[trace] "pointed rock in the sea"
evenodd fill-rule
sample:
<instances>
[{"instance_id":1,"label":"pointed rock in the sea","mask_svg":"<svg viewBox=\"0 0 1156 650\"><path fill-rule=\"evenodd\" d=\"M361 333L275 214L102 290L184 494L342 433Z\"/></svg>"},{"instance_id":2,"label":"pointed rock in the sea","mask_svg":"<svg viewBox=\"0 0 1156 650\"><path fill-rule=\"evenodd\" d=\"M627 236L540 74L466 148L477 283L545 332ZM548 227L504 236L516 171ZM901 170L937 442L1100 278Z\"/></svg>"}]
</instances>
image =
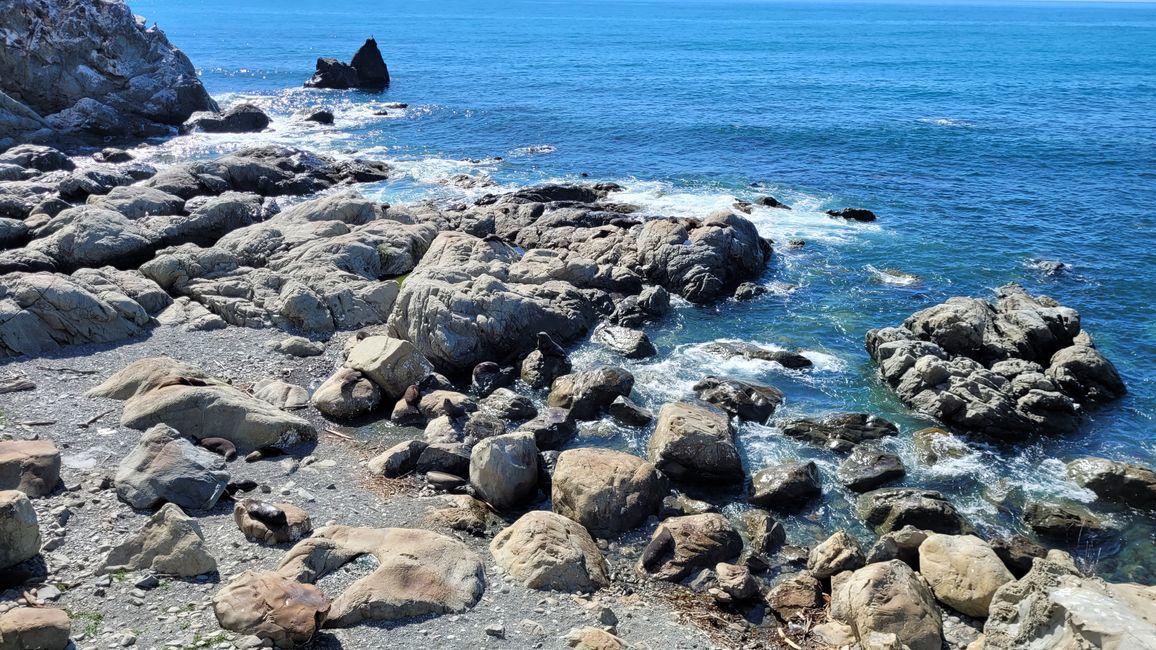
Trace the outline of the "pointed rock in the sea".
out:
<instances>
[{"instance_id":1,"label":"pointed rock in the sea","mask_svg":"<svg viewBox=\"0 0 1156 650\"><path fill-rule=\"evenodd\" d=\"M862 222L868 222L875 221L877 217L872 211L862 208L850 207L846 208L827 210L826 212L829 216Z\"/></svg>"},{"instance_id":2,"label":"pointed rock in the sea","mask_svg":"<svg viewBox=\"0 0 1156 650\"><path fill-rule=\"evenodd\" d=\"M390 84L389 71L374 38L370 38L358 49L349 65L334 58L319 58L316 63L316 71L312 78L305 82L306 87L333 89L341 89L360 88L368 90L381 90Z\"/></svg>"}]
</instances>

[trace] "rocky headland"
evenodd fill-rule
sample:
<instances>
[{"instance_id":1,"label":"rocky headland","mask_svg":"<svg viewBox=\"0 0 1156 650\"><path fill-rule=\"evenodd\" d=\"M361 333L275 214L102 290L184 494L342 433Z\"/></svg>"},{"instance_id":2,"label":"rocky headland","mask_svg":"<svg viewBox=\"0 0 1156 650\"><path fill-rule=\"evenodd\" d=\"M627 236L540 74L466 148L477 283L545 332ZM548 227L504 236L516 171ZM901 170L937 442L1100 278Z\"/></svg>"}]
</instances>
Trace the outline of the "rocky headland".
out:
<instances>
[{"instance_id":1,"label":"rocky headland","mask_svg":"<svg viewBox=\"0 0 1156 650\"><path fill-rule=\"evenodd\" d=\"M1124 395L1127 387L1070 307L1009 284L992 299L954 298L865 336L882 385L932 427L911 431L870 412L775 418L790 392L724 373L704 374L689 393L645 409L626 362L663 356L647 332L680 302L708 306L761 298L760 280L777 252L745 215L749 203L694 218L662 217L614 200L615 184L550 184L494 193L464 204L432 200L389 206L364 197L357 185L391 178L391 163L272 145L246 147L213 159L149 166L122 149L63 151L34 141L200 131L239 132L265 129L269 117L246 103L219 112L184 56L119 2L17 0L4 14L0 83L0 649L127 647L462 647L991 649L1156 647L1156 589L1092 576L1067 551L1115 533L1097 512L1101 505L1151 515L1156 506L1156 472L1108 458L1072 458L1069 481L1096 494L1092 509L1038 500L1017 509L1014 534L975 518L949 495L912 482L903 461L879 442L909 436L931 464L977 440L1013 445L1077 431L1086 417ZM838 466L835 484L810 460L789 460L750 468L737 439L742 422L774 425L776 434L813 446ZM797 352L736 341L710 341L702 349L716 359L752 358L807 374L813 361ZM871 538L833 527L817 538L784 525L789 516L845 503ZM37 74L69 74L89 69L49 101L36 95ZM600 423L637 433L642 448L622 449L589 432ZM588 364L571 352L589 341L623 363ZM856 223L876 220L871 211L850 207L829 214ZM351 67L380 81L361 49ZM789 209L770 196L760 206Z\"/></svg>"}]
</instances>

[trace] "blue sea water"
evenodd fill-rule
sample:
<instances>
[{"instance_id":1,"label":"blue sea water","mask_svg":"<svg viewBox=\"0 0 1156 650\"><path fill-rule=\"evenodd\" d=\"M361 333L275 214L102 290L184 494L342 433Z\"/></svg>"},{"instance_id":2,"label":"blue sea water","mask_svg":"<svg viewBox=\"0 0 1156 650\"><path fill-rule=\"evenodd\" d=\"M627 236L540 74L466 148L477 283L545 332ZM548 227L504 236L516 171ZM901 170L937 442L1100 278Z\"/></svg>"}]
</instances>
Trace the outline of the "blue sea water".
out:
<instances>
[{"instance_id":1,"label":"blue sea water","mask_svg":"<svg viewBox=\"0 0 1156 650\"><path fill-rule=\"evenodd\" d=\"M246 98L274 115L274 131L256 136L195 136L166 143L158 158L201 157L251 142L270 141L397 161L399 178L362 189L385 202L468 196L493 189L460 190L447 180L457 173L486 177L503 186L561 179L615 180L627 189L615 198L641 205L650 213L694 216L769 192L796 210L756 209L751 219L778 244L776 259L761 281L774 291L756 302L697 308L685 305L650 332L663 353L657 361L631 363L641 399L651 406L686 395L703 374L722 371L776 384L788 394L782 418L866 409L901 423L905 435L889 443L910 467L907 484L934 487L954 496L984 533L1020 531L1014 504L1031 497L1092 503L1094 496L1064 479L1062 461L1086 453L1156 465L1156 287L1156 5L1097 3L903 4L702 0L384 3L280 0L137 0L131 5L190 56L210 92L224 103ZM861 344L866 329L896 324L912 312L955 295L986 296L1006 282L1018 282L1079 309L1086 327L1129 384L1129 396L1091 414L1081 432L998 448L974 442L968 456L929 467L918 460L908 434L928 423L912 417L880 384ZM792 541L812 542L834 523L866 534L832 480L839 458L782 438L772 428L746 424L738 434L749 469L786 457L812 457L819 463L832 494L818 510L790 520ZM1082 559L1105 576L1153 583L1156 573L1150 562L1156 531L1152 517L1092 505L1124 531L1121 542L1077 547ZM382 94L302 89L319 55L347 59L367 35L377 37L394 81ZM817 364L813 371L795 372L760 363L721 363L700 351L702 342L730 338L803 349ZM333 128L305 128L289 119L295 109L332 105L338 117ZM868 207L881 216L875 224L844 223L823 217L821 210L849 205ZM604 423L583 434L640 449L647 434L620 431ZM1069 270L1054 277L1041 272L1039 260L1062 261ZM588 345L578 353L583 362L610 361L606 354ZM794 236L808 241L801 251L781 245ZM377 115L389 101L409 104Z\"/></svg>"}]
</instances>

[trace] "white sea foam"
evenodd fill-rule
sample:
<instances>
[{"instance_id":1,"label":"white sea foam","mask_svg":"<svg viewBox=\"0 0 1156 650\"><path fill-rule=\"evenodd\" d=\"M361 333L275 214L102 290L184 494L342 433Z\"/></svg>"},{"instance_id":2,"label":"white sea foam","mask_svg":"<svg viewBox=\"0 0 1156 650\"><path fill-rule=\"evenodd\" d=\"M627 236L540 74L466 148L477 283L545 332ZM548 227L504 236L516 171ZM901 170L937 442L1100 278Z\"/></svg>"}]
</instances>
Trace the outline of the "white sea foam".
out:
<instances>
[{"instance_id":1,"label":"white sea foam","mask_svg":"<svg viewBox=\"0 0 1156 650\"><path fill-rule=\"evenodd\" d=\"M916 275L893 269L879 269L871 265L866 265L865 269L870 272L876 281L886 284L901 286L913 286L920 283L921 279Z\"/></svg>"},{"instance_id":2,"label":"white sea foam","mask_svg":"<svg viewBox=\"0 0 1156 650\"><path fill-rule=\"evenodd\" d=\"M526 146L513 149L508 152L508 155L512 157L522 157L526 156L550 154L556 152L556 146L548 144L541 144L537 145Z\"/></svg>"},{"instance_id":3,"label":"white sea foam","mask_svg":"<svg viewBox=\"0 0 1156 650\"><path fill-rule=\"evenodd\" d=\"M976 123L969 120L945 117L925 117L918 120L919 122L935 126L965 128L972 128L976 127Z\"/></svg>"}]
</instances>

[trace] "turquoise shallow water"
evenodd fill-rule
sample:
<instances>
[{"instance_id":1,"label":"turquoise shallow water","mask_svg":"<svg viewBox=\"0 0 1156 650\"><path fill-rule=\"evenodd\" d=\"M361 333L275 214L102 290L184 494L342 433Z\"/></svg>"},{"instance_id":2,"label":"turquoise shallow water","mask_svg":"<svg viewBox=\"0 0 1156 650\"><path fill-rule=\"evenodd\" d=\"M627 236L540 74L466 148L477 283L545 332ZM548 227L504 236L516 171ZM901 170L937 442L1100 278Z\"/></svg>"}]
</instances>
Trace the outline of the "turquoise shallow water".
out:
<instances>
[{"instance_id":1,"label":"turquoise shallow water","mask_svg":"<svg viewBox=\"0 0 1156 650\"><path fill-rule=\"evenodd\" d=\"M776 384L788 393L783 417L867 409L898 421L907 433L921 425L879 385L862 346L863 334L953 295L987 296L994 287L1014 280L1074 307L1130 386L1130 396L1093 414L1078 435L1044 438L1006 450L978 446L968 458L928 468L917 462L907 434L892 443L912 469L907 484L933 486L953 494L986 532L1017 530L1015 513L999 505L1020 495L1090 501L1092 496L1063 479L1062 460L1088 453L1156 465L1156 316L1151 276L1156 265L1156 5L1091 3L987 5L791 3L671 0L477 3L462 0L394 6L335 0L324 3L141 0L132 4L192 58L211 93L224 101L249 98L274 114L274 132L253 136L197 136L167 143L158 158L204 156L250 141L283 141L340 154L356 153L395 160L403 175L364 190L386 201L471 194L443 184L454 173L486 175L503 185L579 177L623 183L622 197L656 214L698 215L767 192L797 207L793 212L757 210L752 217L763 233L781 242L796 235L809 241L803 251L781 251L762 281L774 287L798 285L752 303L701 308L684 307L652 332L663 360L629 366L639 377L638 395L651 405L686 396L693 381L720 368L695 346L721 337L803 348L819 364L811 373L793 373L762 364L731 364L726 371ZM381 94L302 90L317 56L348 57L369 34L378 38L394 82ZM1148 566L1156 536L1150 516L1104 511L1124 532L1123 543L1078 548L1087 562L1108 576L1154 582L1156 571ZM772 427L744 425L739 436L750 468L785 456L814 456L830 480L838 459L780 438ZM862 532L837 489L820 509L792 519L792 537L806 543L835 522ZM337 108L335 128L303 130L287 121L294 109L322 103ZM873 226L833 222L818 211L846 205L868 206L882 216ZM610 444L639 447L646 436L598 425L585 432ZM1050 278L1033 266L1040 259L1063 261L1070 271ZM888 269L917 274L914 285L896 284ZM384 102L408 102L408 109L374 115ZM578 355L588 361L610 359L586 347Z\"/></svg>"}]
</instances>

